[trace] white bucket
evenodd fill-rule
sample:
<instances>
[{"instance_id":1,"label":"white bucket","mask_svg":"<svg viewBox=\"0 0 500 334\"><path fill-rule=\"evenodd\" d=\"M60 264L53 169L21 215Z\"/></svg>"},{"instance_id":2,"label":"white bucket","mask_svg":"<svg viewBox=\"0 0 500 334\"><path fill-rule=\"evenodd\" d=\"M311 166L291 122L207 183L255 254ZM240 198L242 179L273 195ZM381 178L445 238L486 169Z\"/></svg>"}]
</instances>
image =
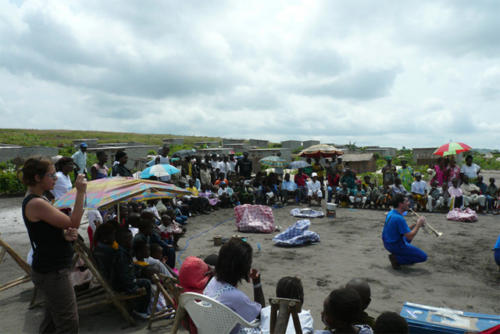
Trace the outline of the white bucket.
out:
<instances>
[{"instance_id":1,"label":"white bucket","mask_svg":"<svg viewBox=\"0 0 500 334\"><path fill-rule=\"evenodd\" d=\"M335 203L329 202L330 203L326 203L326 209L331 211L335 211L335 210L337 206Z\"/></svg>"}]
</instances>

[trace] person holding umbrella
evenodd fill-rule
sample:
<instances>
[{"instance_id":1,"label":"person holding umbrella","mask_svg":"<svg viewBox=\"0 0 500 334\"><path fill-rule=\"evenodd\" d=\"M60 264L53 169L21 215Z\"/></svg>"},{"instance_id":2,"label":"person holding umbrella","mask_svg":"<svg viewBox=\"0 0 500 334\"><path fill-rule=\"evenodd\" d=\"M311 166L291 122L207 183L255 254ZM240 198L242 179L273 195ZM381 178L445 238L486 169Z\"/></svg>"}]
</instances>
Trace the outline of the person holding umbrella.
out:
<instances>
[{"instance_id":1,"label":"person holding umbrella","mask_svg":"<svg viewBox=\"0 0 500 334\"><path fill-rule=\"evenodd\" d=\"M75 184L77 197L70 217L51 205L43 195L47 191L52 190L57 180L55 168L51 161L39 157L27 159L22 169L22 181L27 186L28 190L22 204L22 214L34 252L32 266L32 279L38 290L43 292L45 301L45 316L39 328L40 333L52 332L63 333L77 333L79 325L78 312L75 293L70 277L70 271L74 251L71 243L77 239L81 220L84 210L84 203L87 184L84 174L78 174Z\"/></svg>"}]
</instances>

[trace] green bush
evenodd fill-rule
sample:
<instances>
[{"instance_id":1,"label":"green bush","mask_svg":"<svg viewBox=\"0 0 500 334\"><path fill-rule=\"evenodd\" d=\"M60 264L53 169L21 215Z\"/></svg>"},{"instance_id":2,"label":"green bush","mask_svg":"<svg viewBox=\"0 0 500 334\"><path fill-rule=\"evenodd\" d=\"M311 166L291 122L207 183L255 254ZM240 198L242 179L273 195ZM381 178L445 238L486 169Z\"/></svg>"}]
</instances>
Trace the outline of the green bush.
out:
<instances>
[{"instance_id":1,"label":"green bush","mask_svg":"<svg viewBox=\"0 0 500 334\"><path fill-rule=\"evenodd\" d=\"M26 190L25 186L22 183L17 176L17 173L14 171L1 170L0 173L0 194L6 194L10 195L17 194L23 194Z\"/></svg>"}]
</instances>

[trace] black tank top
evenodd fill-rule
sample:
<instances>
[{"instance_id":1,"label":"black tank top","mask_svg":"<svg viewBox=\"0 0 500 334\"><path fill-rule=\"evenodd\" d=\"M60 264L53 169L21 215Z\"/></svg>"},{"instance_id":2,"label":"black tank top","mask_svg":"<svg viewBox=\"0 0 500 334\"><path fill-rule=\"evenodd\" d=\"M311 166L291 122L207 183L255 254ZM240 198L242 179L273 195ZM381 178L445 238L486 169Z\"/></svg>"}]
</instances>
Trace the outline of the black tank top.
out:
<instances>
[{"instance_id":1,"label":"black tank top","mask_svg":"<svg viewBox=\"0 0 500 334\"><path fill-rule=\"evenodd\" d=\"M71 243L65 240L63 234L63 230L53 226L42 220L35 222L29 221L25 213L25 209L28 202L34 198L39 197L38 195L30 194L23 199L22 210L23 219L27 228L33 250L33 255L32 268L36 271L42 273L46 273L72 267L71 266L74 251Z\"/></svg>"}]
</instances>

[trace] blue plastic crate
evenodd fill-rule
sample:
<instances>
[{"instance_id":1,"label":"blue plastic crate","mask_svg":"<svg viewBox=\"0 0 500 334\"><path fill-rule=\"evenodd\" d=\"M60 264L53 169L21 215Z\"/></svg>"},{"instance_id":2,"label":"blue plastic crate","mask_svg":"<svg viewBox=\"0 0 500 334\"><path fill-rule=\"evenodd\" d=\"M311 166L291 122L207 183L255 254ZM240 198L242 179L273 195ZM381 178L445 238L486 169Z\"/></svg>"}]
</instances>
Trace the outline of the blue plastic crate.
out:
<instances>
[{"instance_id":1,"label":"blue plastic crate","mask_svg":"<svg viewBox=\"0 0 500 334\"><path fill-rule=\"evenodd\" d=\"M500 324L500 316L466 312L417 304L406 302L403 307L400 315L407 320L411 334L427 334L442 333L463 334L469 331L480 331L485 330Z\"/></svg>"}]
</instances>

